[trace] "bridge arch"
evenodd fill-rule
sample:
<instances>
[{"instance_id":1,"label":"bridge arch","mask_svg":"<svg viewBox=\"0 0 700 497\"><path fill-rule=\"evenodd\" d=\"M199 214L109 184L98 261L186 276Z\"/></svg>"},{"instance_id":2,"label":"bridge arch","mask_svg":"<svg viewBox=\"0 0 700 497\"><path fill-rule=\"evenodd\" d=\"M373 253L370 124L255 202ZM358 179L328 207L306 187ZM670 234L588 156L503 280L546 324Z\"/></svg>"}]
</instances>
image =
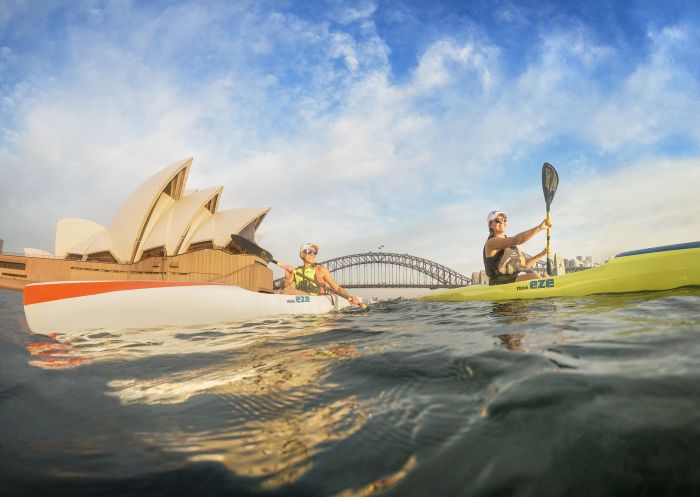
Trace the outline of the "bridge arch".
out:
<instances>
[{"instance_id":1,"label":"bridge arch","mask_svg":"<svg viewBox=\"0 0 700 497\"><path fill-rule=\"evenodd\" d=\"M338 283L344 287L350 288L453 288L471 285L471 279L445 266L430 260L410 255L386 252L369 252L344 256L321 262L331 273Z\"/></svg>"}]
</instances>

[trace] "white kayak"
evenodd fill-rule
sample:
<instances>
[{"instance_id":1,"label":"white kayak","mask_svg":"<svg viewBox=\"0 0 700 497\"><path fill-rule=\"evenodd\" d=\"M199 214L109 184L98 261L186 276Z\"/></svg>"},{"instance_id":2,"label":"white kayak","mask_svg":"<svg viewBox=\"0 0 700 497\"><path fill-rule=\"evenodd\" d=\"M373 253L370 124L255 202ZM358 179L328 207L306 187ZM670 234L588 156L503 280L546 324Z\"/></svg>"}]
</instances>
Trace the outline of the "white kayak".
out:
<instances>
[{"instance_id":1,"label":"white kayak","mask_svg":"<svg viewBox=\"0 0 700 497\"><path fill-rule=\"evenodd\" d=\"M232 285L186 282L132 281L63 281L31 284L24 288L24 309L29 328L36 333L65 333L104 328L149 328L153 327L203 325L278 315L322 314L342 309L351 305L346 300L331 295L303 296L257 293Z\"/></svg>"}]
</instances>

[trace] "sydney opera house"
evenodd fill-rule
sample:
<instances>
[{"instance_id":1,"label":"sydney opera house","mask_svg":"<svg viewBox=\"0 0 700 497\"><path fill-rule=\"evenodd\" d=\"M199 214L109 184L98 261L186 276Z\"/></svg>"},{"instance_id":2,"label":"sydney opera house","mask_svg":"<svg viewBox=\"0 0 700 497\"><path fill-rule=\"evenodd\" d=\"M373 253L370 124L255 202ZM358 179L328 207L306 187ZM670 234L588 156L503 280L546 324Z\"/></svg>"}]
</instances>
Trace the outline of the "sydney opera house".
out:
<instances>
[{"instance_id":1,"label":"sydney opera house","mask_svg":"<svg viewBox=\"0 0 700 497\"><path fill-rule=\"evenodd\" d=\"M43 281L80 280L149 280L213 282L232 284L254 291L272 292L272 272L263 260L251 255L241 254L230 238L233 233L254 241L256 231L270 208L248 207L219 211L218 207L223 190L222 186L187 191L185 187L192 162L191 158L164 168L141 184L126 200L107 227L87 219L71 218L57 220L54 254L27 248L22 255L0 254L0 287L22 289L27 283Z\"/></svg>"}]
</instances>

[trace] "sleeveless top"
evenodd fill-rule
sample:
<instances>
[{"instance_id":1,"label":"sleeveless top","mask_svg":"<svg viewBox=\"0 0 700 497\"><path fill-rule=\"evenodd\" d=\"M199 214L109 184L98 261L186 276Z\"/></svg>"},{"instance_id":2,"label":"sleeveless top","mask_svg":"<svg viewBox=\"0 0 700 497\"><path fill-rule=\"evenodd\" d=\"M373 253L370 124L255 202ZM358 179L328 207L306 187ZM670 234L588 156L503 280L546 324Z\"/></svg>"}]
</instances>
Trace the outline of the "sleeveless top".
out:
<instances>
[{"instance_id":1,"label":"sleeveless top","mask_svg":"<svg viewBox=\"0 0 700 497\"><path fill-rule=\"evenodd\" d=\"M311 295L319 295L320 293L318 284L316 282L316 269L317 263L305 268L302 265L294 269L294 280L296 289L307 293ZM306 275L306 278L302 277Z\"/></svg>"},{"instance_id":2,"label":"sleeveless top","mask_svg":"<svg viewBox=\"0 0 700 497\"><path fill-rule=\"evenodd\" d=\"M487 258L484 244L483 253L483 258L485 271L489 279L489 285L496 285L500 284L513 283L516 279L520 270L520 251L514 246L499 250L495 255ZM487 241L495 236L496 235L490 235Z\"/></svg>"}]
</instances>

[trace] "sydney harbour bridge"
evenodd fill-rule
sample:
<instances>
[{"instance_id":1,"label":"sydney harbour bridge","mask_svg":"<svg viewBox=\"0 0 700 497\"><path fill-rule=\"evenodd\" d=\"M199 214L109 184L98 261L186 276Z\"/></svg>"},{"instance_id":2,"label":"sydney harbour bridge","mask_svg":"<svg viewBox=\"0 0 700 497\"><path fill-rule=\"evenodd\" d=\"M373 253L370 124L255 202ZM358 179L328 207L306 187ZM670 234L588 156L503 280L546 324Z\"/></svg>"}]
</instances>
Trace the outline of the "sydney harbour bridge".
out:
<instances>
[{"instance_id":1,"label":"sydney harbour bridge","mask_svg":"<svg viewBox=\"0 0 700 497\"><path fill-rule=\"evenodd\" d=\"M328 269L339 284L346 288L453 288L465 286L472 284L471 279L441 264L422 258L406 254L393 253L380 251L349 255L319 262ZM282 284L283 279L275 282L277 287Z\"/></svg>"}]
</instances>

